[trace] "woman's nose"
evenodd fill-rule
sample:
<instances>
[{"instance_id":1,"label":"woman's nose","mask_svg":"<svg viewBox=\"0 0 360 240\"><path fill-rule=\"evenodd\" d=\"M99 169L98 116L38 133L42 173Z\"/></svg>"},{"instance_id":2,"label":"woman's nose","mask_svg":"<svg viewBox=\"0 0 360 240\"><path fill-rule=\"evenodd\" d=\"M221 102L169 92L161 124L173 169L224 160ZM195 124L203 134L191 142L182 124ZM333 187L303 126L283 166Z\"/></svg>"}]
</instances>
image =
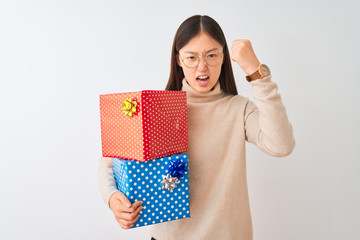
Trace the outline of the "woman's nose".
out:
<instances>
[{"instance_id":1,"label":"woman's nose","mask_svg":"<svg viewBox=\"0 0 360 240\"><path fill-rule=\"evenodd\" d=\"M198 70L203 70L207 68L207 64L204 58L200 57L202 58L199 59Z\"/></svg>"}]
</instances>

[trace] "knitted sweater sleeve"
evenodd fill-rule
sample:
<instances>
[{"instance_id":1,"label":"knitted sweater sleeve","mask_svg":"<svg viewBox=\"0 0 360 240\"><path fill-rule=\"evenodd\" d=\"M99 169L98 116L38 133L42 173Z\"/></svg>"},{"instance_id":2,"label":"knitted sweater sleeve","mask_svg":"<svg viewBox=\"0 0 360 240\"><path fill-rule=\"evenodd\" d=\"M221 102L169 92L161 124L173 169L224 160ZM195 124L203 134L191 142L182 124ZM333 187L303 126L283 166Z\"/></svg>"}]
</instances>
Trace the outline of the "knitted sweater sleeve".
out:
<instances>
[{"instance_id":1,"label":"knitted sweater sleeve","mask_svg":"<svg viewBox=\"0 0 360 240\"><path fill-rule=\"evenodd\" d=\"M264 152L272 156L281 157L289 155L295 147L295 140L293 136L293 130L286 113L286 110L282 102L278 89L277 84L271 81L271 75L262 79L258 79L250 82L255 104L249 100L245 108L245 117L244 115L246 140L256 145Z\"/></svg>"},{"instance_id":2,"label":"knitted sweater sleeve","mask_svg":"<svg viewBox=\"0 0 360 240\"><path fill-rule=\"evenodd\" d=\"M112 167L112 158L100 157L98 167L98 180L99 184L100 192L105 203L109 206L109 200L112 194L118 191L114 177Z\"/></svg>"}]
</instances>

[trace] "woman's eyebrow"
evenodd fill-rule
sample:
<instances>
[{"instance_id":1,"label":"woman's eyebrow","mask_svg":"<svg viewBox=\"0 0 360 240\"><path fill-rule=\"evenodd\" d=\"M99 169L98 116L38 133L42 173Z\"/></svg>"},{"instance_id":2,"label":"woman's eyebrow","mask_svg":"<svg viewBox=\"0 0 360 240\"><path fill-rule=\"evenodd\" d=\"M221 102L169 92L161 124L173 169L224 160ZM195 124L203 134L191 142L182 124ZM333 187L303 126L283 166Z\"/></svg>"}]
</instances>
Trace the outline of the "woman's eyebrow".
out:
<instances>
[{"instance_id":1,"label":"woman's eyebrow","mask_svg":"<svg viewBox=\"0 0 360 240\"><path fill-rule=\"evenodd\" d=\"M215 50L219 50L219 48L213 48L209 50L205 53L208 53Z\"/></svg>"},{"instance_id":2,"label":"woman's eyebrow","mask_svg":"<svg viewBox=\"0 0 360 240\"><path fill-rule=\"evenodd\" d=\"M209 50L205 53L207 53L211 52L215 50L219 50L219 48L213 48ZM186 51L183 53L196 54L198 53L190 51Z\"/></svg>"}]
</instances>

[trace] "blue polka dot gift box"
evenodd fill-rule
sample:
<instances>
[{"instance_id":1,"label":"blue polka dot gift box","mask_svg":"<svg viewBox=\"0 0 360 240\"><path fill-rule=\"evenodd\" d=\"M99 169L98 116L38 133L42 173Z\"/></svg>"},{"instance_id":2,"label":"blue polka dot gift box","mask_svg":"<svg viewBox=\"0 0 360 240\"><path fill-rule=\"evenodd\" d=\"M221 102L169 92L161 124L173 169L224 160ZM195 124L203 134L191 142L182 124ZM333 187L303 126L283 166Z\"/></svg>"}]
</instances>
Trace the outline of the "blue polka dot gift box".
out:
<instances>
[{"instance_id":1,"label":"blue polka dot gift box","mask_svg":"<svg viewBox=\"0 0 360 240\"><path fill-rule=\"evenodd\" d=\"M142 206L145 208L141 211L139 220L134 224L133 228L185 218L190 218L189 195L188 154L178 154L143 162L113 158L113 170L115 178L119 191L123 192L132 204L136 201L143 201Z\"/></svg>"}]
</instances>

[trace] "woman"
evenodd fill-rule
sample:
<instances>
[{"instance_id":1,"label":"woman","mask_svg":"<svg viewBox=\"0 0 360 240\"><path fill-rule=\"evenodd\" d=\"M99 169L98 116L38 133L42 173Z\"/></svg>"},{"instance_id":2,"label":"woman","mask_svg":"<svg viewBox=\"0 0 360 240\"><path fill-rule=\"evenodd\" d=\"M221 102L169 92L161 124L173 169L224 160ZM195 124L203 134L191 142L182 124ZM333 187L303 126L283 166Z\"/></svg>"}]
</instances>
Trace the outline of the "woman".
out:
<instances>
[{"instance_id":1,"label":"woman","mask_svg":"<svg viewBox=\"0 0 360 240\"><path fill-rule=\"evenodd\" d=\"M210 17L197 15L189 18L182 23L175 36L173 44L170 75L166 90L182 90L187 92L189 157L190 209L191 217L174 221L153 225L150 231L151 236L157 240L182 239L252 239L252 226L247 187L246 172L245 141L256 144L261 150L272 156L285 156L291 153L295 145L291 125L288 120L285 108L277 91L277 85L271 81L270 71L266 65L260 63L253 50L249 40L237 40L233 42L231 57L229 52L223 32L217 22ZM141 201L130 204L129 200L121 193L117 191L113 176L111 159L100 158L99 173L100 188L104 199L109 205L121 227L128 230L137 220L142 209ZM231 65L231 60L235 61L244 71L251 86L256 105L243 96L238 95Z\"/></svg>"}]
</instances>

